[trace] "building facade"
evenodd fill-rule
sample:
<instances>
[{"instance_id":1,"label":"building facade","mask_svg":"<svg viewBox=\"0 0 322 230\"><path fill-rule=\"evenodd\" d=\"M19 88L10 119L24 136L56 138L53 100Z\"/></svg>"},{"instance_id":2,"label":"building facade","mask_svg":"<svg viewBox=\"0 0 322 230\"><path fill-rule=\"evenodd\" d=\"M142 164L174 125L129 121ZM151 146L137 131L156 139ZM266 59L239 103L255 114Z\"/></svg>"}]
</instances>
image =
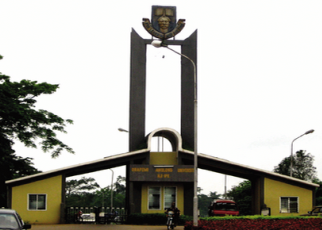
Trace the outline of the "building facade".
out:
<instances>
[{"instance_id":1,"label":"building facade","mask_svg":"<svg viewBox=\"0 0 322 230\"><path fill-rule=\"evenodd\" d=\"M16 210L21 214L22 218L32 224L46 224L65 223L65 182L68 177L125 165L127 169L127 195L126 209L128 214L135 213L162 213L174 201L183 215L192 215L193 187L193 152L182 148L182 138L174 129L162 128L154 131L147 136L146 149L111 156L94 161L11 180L6 182L8 189L8 207ZM311 210L315 201L314 191L319 185L287 176L243 165L208 155L198 153L198 168L248 179L252 182L252 196L253 202L252 213L260 215L265 208L269 208L271 215L287 216L304 214ZM171 152L151 152L151 138L159 136L168 139L173 148ZM218 183L210 178L208 183Z\"/></svg>"}]
</instances>

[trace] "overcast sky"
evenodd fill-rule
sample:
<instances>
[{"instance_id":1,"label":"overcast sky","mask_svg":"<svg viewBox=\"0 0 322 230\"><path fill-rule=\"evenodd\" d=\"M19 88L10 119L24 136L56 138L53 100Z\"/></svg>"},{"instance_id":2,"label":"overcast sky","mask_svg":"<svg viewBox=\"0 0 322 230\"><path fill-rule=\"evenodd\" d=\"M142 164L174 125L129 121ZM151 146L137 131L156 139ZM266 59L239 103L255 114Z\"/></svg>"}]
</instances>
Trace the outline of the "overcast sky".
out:
<instances>
[{"instance_id":1,"label":"overcast sky","mask_svg":"<svg viewBox=\"0 0 322 230\"><path fill-rule=\"evenodd\" d=\"M292 140L311 129L316 131L294 142L294 152L303 149L315 156L314 164L317 168L318 178L322 181L322 92L321 88L322 62L322 0L274 0L260 1L256 0L184 1L132 1L46 0L10 1L0 0L0 54L5 57L0 62L0 72L10 76L13 82L25 79L61 85L56 94L43 96L38 99L37 108L46 109L64 118L74 120L74 124L66 128L68 134L60 134L59 138L75 150L75 156L66 152L56 159L52 159L40 149L29 149L16 142L14 147L17 155L34 158L35 167L43 171L50 170L94 160L128 151L128 133L117 132L119 127L128 129L129 113L130 34L133 27L142 38L152 38L142 27L142 18L151 18L151 5L166 5L177 6L177 19L186 19L186 26L176 39L182 41L198 29L198 152L250 166L271 171L284 158L290 155ZM158 49L148 46L146 134L160 127L170 127L180 132L180 56L164 48ZM224 175L199 170L199 185L205 194L211 191L224 192ZM107 170L94 176L103 187L110 183L111 172ZM228 188L239 183L240 179L228 177ZM116 175L124 175L124 168L114 169Z\"/></svg>"}]
</instances>

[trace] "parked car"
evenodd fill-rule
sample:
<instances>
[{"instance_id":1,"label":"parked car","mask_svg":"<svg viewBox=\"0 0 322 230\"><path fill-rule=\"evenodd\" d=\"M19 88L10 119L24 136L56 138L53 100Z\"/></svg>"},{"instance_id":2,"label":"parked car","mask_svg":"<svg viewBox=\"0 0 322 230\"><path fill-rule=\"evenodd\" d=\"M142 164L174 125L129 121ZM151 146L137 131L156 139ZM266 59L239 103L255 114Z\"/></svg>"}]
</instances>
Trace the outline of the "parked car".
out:
<instances>
[{"instance_id":1,"label":"parked car","mask_svg":"<svg viewBox=\"0 0 322 230\"><path fill-rule=\"evenodd\" d=\"M211 216L223 216L228 215L237 216L239 215L239 211L237 205L233 200L219 199L215 199L210 205L208 208L208 215Z\"/></svg>"},{"instance_id":2,"label":"parked car","mask_svg":"<svg viewBox=\"0 0 322 230\"><path fill-rule=\"evenodd\" d=\"M31 227L31 225L29 224L25 224L19 215L15 210L7 209L0 209L0 229L20 230L26 229L30 229Z\"/></svg>"},{"instance_id":3,"label":"parked car","mask_svg":"<svg viewBox=\"0 0 322 230\"><path fill-rule=\"evenodd\" d=\"M317 216L322 215L322 206L317 206L311 211L310 210L307 214L303 214L299 216Z\"/></svg>"}]
</instances>

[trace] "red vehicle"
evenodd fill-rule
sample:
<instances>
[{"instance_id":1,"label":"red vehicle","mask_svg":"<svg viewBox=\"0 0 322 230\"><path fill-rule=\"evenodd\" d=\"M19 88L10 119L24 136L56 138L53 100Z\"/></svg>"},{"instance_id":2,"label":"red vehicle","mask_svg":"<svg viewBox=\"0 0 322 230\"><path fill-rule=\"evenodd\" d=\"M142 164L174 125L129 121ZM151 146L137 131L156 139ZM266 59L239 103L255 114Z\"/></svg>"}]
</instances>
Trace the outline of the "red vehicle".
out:
<instances>
[{"instance_id":1,"label":"red vehicle","mask_svg":"<svg viewBox=\"0 0 322 230\"><path fill-rule=\"evenodd\" d=\"M211 216L223 216L228 215L237 216L239 215L239 211L236 203L232 200L219 199L215 199L210 205L208 208L208 215Z\"/></svg>"}]
</instances>

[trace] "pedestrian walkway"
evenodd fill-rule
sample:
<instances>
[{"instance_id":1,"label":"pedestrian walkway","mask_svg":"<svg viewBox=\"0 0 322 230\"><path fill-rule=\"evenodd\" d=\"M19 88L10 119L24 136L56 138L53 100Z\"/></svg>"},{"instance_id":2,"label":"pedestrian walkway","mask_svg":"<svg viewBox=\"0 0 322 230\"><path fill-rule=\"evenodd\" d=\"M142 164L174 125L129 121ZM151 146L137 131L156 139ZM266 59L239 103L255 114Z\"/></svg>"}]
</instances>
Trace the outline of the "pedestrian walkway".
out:
<instances>
[{"instance_id":1,"label":"pedestrian walkway","mask_svg":"<svg viewBox=\"0 0 322 230\"><path fill-rule=\"evenodd\" d=\"M59 224L57 225L32 225L32 226L31 230L97 230L103 229L108 230L167 230L166 225L162 226L141 225L126 225L106 224L107 225L101 224ZM180 230L183 230L183 226L179 226L174 229Z\"/></svg>"}]
</instances>

